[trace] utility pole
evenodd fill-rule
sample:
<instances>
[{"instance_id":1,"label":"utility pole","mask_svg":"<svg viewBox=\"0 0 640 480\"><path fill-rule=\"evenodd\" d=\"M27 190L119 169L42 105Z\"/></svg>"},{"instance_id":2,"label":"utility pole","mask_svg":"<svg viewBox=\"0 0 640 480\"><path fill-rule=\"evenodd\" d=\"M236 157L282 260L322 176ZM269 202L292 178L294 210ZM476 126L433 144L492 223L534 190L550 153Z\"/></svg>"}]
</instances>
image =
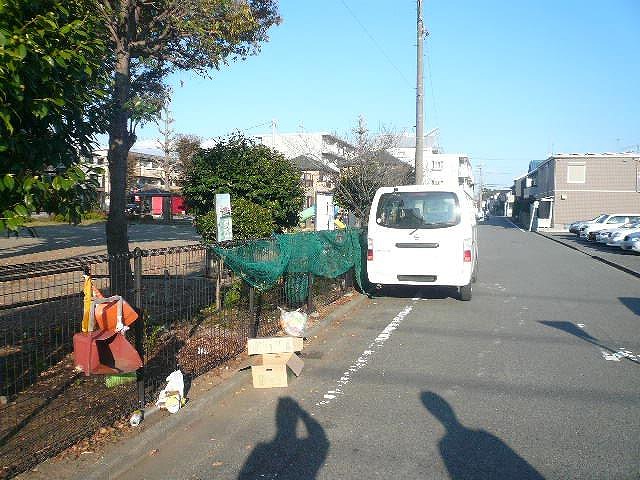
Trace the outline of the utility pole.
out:
<instances>
[{"instance_id":1,"label":"utility pole","mask_svg":"<svg viewBox=\"0 0 640 480\"><path fill-rule=\"evenodd\" d=\"M482 211L483 191L483 165L479 163L478 167L479 175L479 206Z\"/></svg>"},{"instance_id":2,"label":"utility pole","mask_svg":"<svg viewBox=\"0 0 640 480\"><path fill-rule=\"evenodd\" d=\"M272 119L271 123L272 131L272 143L271 147L275 149L275 145L276 127L276 119Z\"/></svg>"},{"instance_id":3,"label":"utility pole","mask_svg":"<svg viewBox=\"0 0 640 480\"><path fill-rule=\"evenodd\" d=\"M415 166L416 184L424 184L425 182L423 153L424 149L423 124L424 119L423 108L424 103L423 99L424 95L423 72L423 44L424 30L422 10L422 0L417 0L417 77L416 100L416 139L415 162Z\"/></svg>"}]
</instances>

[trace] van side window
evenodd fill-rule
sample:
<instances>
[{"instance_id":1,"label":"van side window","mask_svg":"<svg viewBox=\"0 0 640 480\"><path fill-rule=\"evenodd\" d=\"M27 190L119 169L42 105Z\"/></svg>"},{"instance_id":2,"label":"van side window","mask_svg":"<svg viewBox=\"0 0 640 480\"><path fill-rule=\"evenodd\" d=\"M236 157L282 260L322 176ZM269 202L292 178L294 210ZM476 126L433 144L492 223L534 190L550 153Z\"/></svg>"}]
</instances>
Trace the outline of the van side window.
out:
<instances>
[{"instance_id":1,"label":"van side window","mask_svg":"<svg viewBox=\"0 0 640 480\"><path fill-rule=\"evenodd\" d=\"M376 216L376 223L384 227L401 229L432 228L444 228L460 224L460 207L457 195L452 192L395 192L382 195L379 200Z\"/></svg>"}]
</instances>

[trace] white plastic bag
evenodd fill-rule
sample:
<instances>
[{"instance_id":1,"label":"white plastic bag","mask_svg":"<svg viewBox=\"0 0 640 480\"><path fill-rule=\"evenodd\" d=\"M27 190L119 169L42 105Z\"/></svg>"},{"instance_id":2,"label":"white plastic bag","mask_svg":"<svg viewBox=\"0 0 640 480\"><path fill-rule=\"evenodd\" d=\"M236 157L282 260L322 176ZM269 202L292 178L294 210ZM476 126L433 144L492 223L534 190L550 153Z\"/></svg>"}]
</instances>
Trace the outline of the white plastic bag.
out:
<instances>
[{"instance_id":1,"label":"white plastic bag","mask_svg":"<svg viewBox=\"0 0 640 480\"><path fill-rule=\"evenodd\" d=\"M166 379L167 383L166 387L160 392L156 405L160 408L165 408L172 414L177 412L184 403L184 380L182 372L180 370L176 370L169 375Z\"/></svg>"},{"instance_id":2,"label":"white plastic bag","mask_svg":"<svg viewBox=\"0 0 640 480\"><path fill-rule=\"evenodd\" d=\"M280 320L281 326L287 335L298 337L303 337L307 324L308 318L307 314L298 309L293 311L287 311L279 307L278 307L281 313Z\"/></svg>"}]
</instances>

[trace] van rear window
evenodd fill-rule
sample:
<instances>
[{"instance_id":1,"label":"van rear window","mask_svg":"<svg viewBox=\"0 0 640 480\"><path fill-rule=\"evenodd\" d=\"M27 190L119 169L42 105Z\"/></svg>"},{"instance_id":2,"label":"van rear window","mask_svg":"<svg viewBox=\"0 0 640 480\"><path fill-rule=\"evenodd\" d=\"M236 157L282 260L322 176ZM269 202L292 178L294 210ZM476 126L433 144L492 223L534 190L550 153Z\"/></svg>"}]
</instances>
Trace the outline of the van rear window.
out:
<instances>
[{"instance_id":1,"label":"van rear window","mask_svg":"<svg viewBox=\"0 0 640 480\"><path fill-rule=\"evenodd\" d=\"M377 224L388 228L409 229L422 229L450 227L460 223L460 211L459 202L456 194L452 192L394 192L381 195L378 204L376 219Z\"/></svg>"}]
</instances>

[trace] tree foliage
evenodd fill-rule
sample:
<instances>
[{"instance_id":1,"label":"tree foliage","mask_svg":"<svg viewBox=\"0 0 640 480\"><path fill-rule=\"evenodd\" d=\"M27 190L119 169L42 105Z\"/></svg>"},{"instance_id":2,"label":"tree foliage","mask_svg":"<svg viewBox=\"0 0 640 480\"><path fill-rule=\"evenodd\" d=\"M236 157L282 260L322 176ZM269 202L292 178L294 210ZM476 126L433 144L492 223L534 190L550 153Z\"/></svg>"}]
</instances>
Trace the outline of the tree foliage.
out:
<instances>
[{"instance_id":1,"label":"tree foliage","mask_svg":"<svg viewBox=\"0 0 640 480\"><path fill-rule=\"evenodd\" d=\"M240 134L235 134L225 139L221 140L212 148L201 150L193 159L191 168L185 174L182 183L182 191L190 210L198 216L202 216L215 209L215 193L230 193L232 201L232 212L235 232L241 225L236 225L237 219L249 212L237 212L238 208L244 211L251 208L252 204L258 205L270 213L275 231L279 232L298 224L298 212L302 209L304 194L299 173L280 153L265 146L257 144ZM245 224L256 223L252 235L263 236L263 231L257 232L259 225L269 224L269 218L257 209L252 218L247 217ZM239 198L249 203L238 203Z\"/></svg>"},{"instance_id":2,"label":"tree foliage","mask_svg":"<svg viewBox=\"0 0 640 480\"><path fill-rule=\"evenodd\" d=\"M46 210L61 214L70 221L79 221L82 212L94 205L96 183L79 165L80 159L91 152L94 134L104 128L100 108L104 93L101 89L106 80L104 56L105 48L99 25L84 0L7 0L0 4L0 228L17 229L33 211Z\"/></svg>"},{"instance_id":3,"label":"tree foliage","mask_svg":"<svg viewBox=\"0 0 640 480\"><path fill-rule=\"evenodd\" d=\"M193 158L199 151L201 147L202 139L198 136L187 134L178 134L174 143L174 149L176 154L180 172L180 177L191 168Z\"/></svg>"},{"instance_id":4,"label":"tree foliage","mask_svg":"<svg viewBox=\"0 0 640 480\"><path fill-rule=\"evenodd\" d=\"M388 150L396 145L396 135L390 132L384 132L380 135L371 135L366 127L364 119L360 117L357 126L351 131L354 137L355 150L342 167L334 192L334 199L337 204L353 213L362 225L366 225L371 204L378 188L385 186L406 185L414 182L414 173L411 167L389 154Z\"/></svg>"},{"instance_id":5,"label":"tree foliage","mask_svg":"<svg viewBox=\"0 0 640 480\"><path fill-rule=\"evenodd\" d=\"M280 21L275 0L159 0L155 1L131 0L94 0L109 34L108 39L112 58L114 81L110 94L109 123L109 151L108 156L112 188L109 218L107 224L107 244L109 253L123 253L128 250L127 225L124 216L126 202L125 177L127 154L136 140L135 129L139 123L153 119L164 103L167 90L162 80L170 73L179 70L190 70L205 75L226 65L231 61L242 59L259 51L260 43L267 40L267 29Z\"/></svg>"}]
</instances>

